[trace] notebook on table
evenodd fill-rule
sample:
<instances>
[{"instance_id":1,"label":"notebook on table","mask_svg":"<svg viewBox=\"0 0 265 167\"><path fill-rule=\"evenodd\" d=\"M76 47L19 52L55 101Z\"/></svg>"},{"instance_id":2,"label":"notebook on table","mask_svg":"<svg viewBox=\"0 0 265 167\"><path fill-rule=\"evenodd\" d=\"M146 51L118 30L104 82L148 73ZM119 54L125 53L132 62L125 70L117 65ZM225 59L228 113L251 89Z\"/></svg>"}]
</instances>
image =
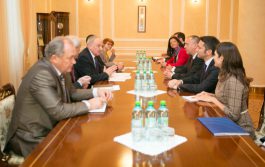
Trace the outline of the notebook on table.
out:
<instances>
[{"instance_id":1,"label":"notebook on table","mask_svg":"<svg viewBox=\"0 0 265 167\"><path fill-rule=\"evenodd\" d=\"M197 119L215 136L225 136L242 135L249 135L249 133L245 131L238 125L231 120L225 117L210 117L204 118L206 117L202 117Z\"/></svg>"}]
</instances>

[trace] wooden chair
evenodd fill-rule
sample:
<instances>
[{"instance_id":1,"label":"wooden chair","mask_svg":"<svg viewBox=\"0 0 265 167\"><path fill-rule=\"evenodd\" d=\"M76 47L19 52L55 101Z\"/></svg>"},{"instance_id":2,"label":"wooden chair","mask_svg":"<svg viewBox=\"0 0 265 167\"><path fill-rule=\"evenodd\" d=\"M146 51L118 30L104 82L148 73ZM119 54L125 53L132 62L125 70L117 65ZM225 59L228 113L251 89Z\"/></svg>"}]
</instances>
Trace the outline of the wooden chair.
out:
<instances>
[{"instance_id":1,"label":"wooden chair","mask_svg":"<svg viewBox=\"0 0 265 167\"><path fill-rule=\"evenodd\" d=\"M265 137L265 121L264 118L265 120L264 116L265 112L264 114L265 110L264 112L265 108L264 109L265 101L265 90L264 93L264 99L262 107L260 111L259 121L258 126L256 130L259 131L264 134Z\"/></svg>"},{"instance_id":2,"label":"wooden chair","mask_svg":"<svg viewBox=\"0 0 265 167\"><path fill-rule=\"evenodd\" d=\"M15 154L11 152L7 154L3 152L6 141L7 134L10 122L11 122L12 111L15 103L15 90L12 84L9 83L0 88L0 144L1 152L3 155L1 159L2 161L7 162L10 164L15 165L21 164L24 160L24 158Z\"/></svg>"},{"instance_id":3,"label":"wooden chair","mask_svg":"<svg viewBox=\"0 0 265 167\"><path fill-rule=\"evenodd\" d=\"M250 85L251 81L252 83L254 79L251 77L247 77L247 79ZM249 98L250 92L247 99L247 106L249 106ZM250 87L249 86L249 88L250 88Z\"/></svg>"}]
</instances>

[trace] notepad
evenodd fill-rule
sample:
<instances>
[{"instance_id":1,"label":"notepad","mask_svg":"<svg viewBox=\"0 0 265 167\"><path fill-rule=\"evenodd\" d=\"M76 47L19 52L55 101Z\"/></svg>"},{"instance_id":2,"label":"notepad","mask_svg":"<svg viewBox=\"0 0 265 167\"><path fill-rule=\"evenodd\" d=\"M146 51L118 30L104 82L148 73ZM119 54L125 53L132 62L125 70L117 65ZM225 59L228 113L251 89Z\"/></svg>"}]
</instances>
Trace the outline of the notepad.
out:
<instances>
[{"instance_id":1,"label":"notepad","mask_svg":"<svg viewBox=\"0 0 265 167\"><path fill-rule=\"evenodd\" d=\"M136 67L124 67L124 70L132 70L136 69Z\"/></svg>"},{"instance_id":2,"label":"notepad","mask_svg":"<svg viewBox=\"0 0 265 167\"><path fill-rule=\"evenodd\" d=\"M131 79L131 77L130 73L114 73L110 76L109 81L119 82L123 82L127 80L127 79Z\"/></svg>"},{"instance_id":3,"label":"notepad","mask_svg":"<svg viewBox=\"0 0 265 167\"><path fill-rule=\"evenodd\" d=\"M135 90L131 90L126 92L129 94L138 95L144 97L152 97L162 94L166 93L166 91L161 90L157 90L154 92L145 92L139 91L141 92L136 92Z\"/></svg>"},{"instance_id":4,"label":"notepad","mask_svg":"<svg viewBox=\"0 0 265 167\"><path fill-rule=\"evenodd\" d=\"M152 59L156 61L156 60L164 58L165 57L159 56L153 56Z\"/></svg>"},{"instance_id":5,"label":"notepad","mask_svg":"<svg viewBox=\"0 0 265 167\"><path fill-rule=\"evenodd\" d=\"M198 118L199 121L215 136L225 136L242 135L248 135L250 134L245 131L238 125L231 120L225 117L210 117L208 118Z\"/></svg>"},{"instance_id":6,"label":"notepad","mask_svg":"<svg viewBox=\"0 0 265 167\"><path fill-rule=\"evenodd\" d=\"M118 85L105 85L101 86L101 84L98 88L97 86L98 86L97 84L95 88L94 86L93 89L102 89L111 91L115 91L120 90L120 86Z\"/></svg>"},{"instance_id":7,"label":"notepad","mask_svg":"<svg viewBox=\"0 0 265 167\"><path fill-rule=\"evenodd\" d=\"M194 97L196 96L183 96L181 97L187 101L191 102L195 102L200 101Z\"/></svg>"},{"instance_id":8,"label":"notepad","mask_svg":"<svg viewBox=\"0 0 265 167\"><path fill-rule=\"evenodd\" d=\"M102 107L98 109L91 110L88 112L93 113L104 113L106 109L107 103L104 103Z\"/></svg>"}]
</instances>

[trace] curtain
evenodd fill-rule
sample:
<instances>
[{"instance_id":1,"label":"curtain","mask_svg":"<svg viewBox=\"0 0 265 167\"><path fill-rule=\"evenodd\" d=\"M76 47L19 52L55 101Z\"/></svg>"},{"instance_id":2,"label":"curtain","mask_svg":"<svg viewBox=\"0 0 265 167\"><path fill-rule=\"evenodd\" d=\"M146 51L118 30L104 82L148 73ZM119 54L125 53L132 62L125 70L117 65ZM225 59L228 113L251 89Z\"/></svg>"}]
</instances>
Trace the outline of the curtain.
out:
<instances>
[{"instance_id":1,"label":"curtain","mask_svg":"<svg viewBox=\"0 0 265 167\"><path fill-rule=\"evenodd\" d=\"M8 49L9 69L9 79L12 84L17 88L19 86L23 72L23 66L24 62L23 58L24 50L24 43L22 30L21 17L20 0L6 0L6 4L7 30L7 37Z\"/></svg>"}]
</instances>

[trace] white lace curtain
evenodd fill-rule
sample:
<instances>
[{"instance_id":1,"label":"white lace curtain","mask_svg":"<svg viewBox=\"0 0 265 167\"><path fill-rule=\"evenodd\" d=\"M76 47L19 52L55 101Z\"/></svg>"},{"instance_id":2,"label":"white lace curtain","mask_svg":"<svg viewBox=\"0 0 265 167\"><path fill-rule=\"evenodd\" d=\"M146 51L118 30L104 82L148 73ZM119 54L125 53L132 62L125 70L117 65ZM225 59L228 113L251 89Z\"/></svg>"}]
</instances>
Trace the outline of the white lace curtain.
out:
<instances>
[{"instance_id":1,"label":"white lace curtain","mask_svg":"<svg viewBox=\"0 0 265 167\"><path fill-rule=\"evenodd\" d=\"M5 47L6 51L4 54L6 62L2 63L7 63L6 67L9 68L4 70L7 74L6 80L11 83L17 88L20 83L23 71L23 63L24 43L22 29L21 19L22 19L21 15L20 0L4 0L5 2L0 4L4 5L6 5L1 7L5 8L5 9L3 17L6 17L2 19L5 20L5 24L4 24L0 26L5 26L5 30L1 33L5 34L5 38L0 40L3 40L6 44L4 45L8 48L6 48Z\"/></svg>"}]
</instances>

